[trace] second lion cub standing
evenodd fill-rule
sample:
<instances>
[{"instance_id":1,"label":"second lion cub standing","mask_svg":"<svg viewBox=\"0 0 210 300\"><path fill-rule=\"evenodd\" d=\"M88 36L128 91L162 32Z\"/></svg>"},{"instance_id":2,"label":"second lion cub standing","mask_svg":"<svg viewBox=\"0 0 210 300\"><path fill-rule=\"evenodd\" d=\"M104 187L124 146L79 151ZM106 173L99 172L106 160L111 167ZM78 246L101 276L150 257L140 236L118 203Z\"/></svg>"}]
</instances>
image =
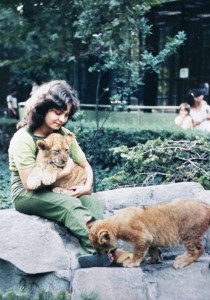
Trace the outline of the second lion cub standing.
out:
<instances>
[{"instance_id":1,"label":"second lion cub standing","mask_svg":"<svg viewBox=\"0 0 210 300\"><path fill-rule=\"evenodd\" d=\"M199 201L187 199L176 200L160 204L141 208L139 207L132 207L126 208L114 215L103 220L94 221L94 217L86 223L89 230L89 240L99 254L107 251L116 247L117 240L122 240L133 244L134 248L134 254L130 259L126 259L123 263L123 267L138 267L148 250L150 257L147 262L154 263L159 260L159 251L158 247L167 247L182 244L187 248L184 254L177 256L173 264L175 269L181 268L190 264L195 261L203 254L204 250L202 243L202 237L208 229L210 225L210 206L206 203Z\"/></svg>"},{"instance_id":2,"label":"second lion cub standing","mask_svg":"<svg viewBox=\"0 0 210 300\"><path fill-rule=\"evenodd\" d=\"M33 169L28 178L27 183L29 189L34 190L38 188L43 184L46 185L50 185L53 187L53 191L57 193L65 193L71 195L72 191L66 189L73 187L72 186L85 184L86 179L87 179L85 170L80 166L72 161L72 172L67 176L57 181L56 182L57 175L65 166L69 158L69 147L74 138L74 135L63 135L56 133L52 133L46 138L42 140L37 140L38 151L35 168Z\"/></svg>"}]
</instances>

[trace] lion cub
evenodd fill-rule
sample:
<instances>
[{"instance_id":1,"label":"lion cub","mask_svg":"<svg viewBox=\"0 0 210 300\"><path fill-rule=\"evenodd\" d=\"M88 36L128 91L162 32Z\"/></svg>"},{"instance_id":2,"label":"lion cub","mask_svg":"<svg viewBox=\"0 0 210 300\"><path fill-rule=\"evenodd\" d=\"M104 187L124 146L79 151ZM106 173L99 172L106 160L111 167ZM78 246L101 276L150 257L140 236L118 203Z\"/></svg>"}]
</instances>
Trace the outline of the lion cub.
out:
<instances>
[{"instance_id":1,"label":"lion cub","mask_svg":"<svg viewBox=\"0 0 210 300\"><path fill-rule=\"evenodd\" d=\"M29 189L34 190L40 187L41 184L48 185L52 185L54 192L59 193L63 193L71 195L72 191L66 189L68 189L75 185L81 185L85 183L86 179L86 173L84 169L80 166L72 161L72 172L67 176L57 181L56 180L57 174L64 168L66 164L69 159L69 146L74 139L74 135L63 135L56 133L52 133L46 138L42 140L37 140L38 152L36 162L36 167L33 169L28 178L27 183Z\"/></svg>"},{"instance_id":2,"label":"lion cub","mask_svg":"<svg viewBox=\"0 0 210 300\"><path fill-rule=\"evenodd\" d=\"M89 230L89 239L92 244L98 253L105 252L114 247L118 239L132 243L134 246L134 253L133 257L123 263L123 267L138 267L147 251L149 252L150 258L148 262L155 263L159 257L159 251L158 247L165 247L182 244L186 247L186 253L176 257L173 265L175 269L181 268L192 263L200 257L204 251L202 244L202 238L210 224L210 205L196 200L189 200L177 200L157 205L140 208L134 207L126 208L122 210L117 214L102 220L96 221L93 219L86 223Z\"/></svg>"}]
</instances>

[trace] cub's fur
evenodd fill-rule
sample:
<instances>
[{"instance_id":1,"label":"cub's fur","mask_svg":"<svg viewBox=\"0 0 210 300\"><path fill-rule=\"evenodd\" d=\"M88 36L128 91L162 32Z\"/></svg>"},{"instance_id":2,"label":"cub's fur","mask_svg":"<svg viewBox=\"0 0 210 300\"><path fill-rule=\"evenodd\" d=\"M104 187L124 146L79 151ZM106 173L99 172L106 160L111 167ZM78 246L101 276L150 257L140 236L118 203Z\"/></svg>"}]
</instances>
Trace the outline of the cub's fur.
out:
<instances>
[{"instance_id":1,"label":"cub's fur","mask_svg":"<svg viewBox=\"0 0 210 300\"><path fill-rule=\"evenodd\" d=\"M56 180L57 175L65 166L69 158L69 147L74 139L74 135L63 135L56 133L52 133L46 138L42 140L38 140L37 143L38 149L39 149L36 160L36 167L33 169L28 178L27 183L28 188L32 190L36 189L42 185L40 184L48 185L52 185L54 187L53 191L59 193L65 193L71 195L72 191L66 189L76 185L81 185L85 183L86 179L86 173L84 169L80 166L72 161L72 172L67 176L57 181Z\"/></svg>"},{"instance_id":2,"label":"cub's fur","mask_svg":"<svg viewBox=\"0 0 210 300\"><path fill-rule=\"evenodd\" d=\"M186 253L176 257L173 265L175 269L183 267L190 264L199 258L203 254L204 250L202 243L202 238L210 225L210 205L196 200L186 200L176 200L158 205L141 208L134 207L126 208L121 211L117 214L102 220L94 221L90 221L86 224L89 230L89 237L90 241L98 253L105 252L115 246L118 239L132 243L134 246L134 257L124 261L123 267L138 267L147 251L149 252L150 256L149 262L154 263L159 259L159 251L158 247L165 247L182 244L186 247Z\"/></svg>"}]
</instances>

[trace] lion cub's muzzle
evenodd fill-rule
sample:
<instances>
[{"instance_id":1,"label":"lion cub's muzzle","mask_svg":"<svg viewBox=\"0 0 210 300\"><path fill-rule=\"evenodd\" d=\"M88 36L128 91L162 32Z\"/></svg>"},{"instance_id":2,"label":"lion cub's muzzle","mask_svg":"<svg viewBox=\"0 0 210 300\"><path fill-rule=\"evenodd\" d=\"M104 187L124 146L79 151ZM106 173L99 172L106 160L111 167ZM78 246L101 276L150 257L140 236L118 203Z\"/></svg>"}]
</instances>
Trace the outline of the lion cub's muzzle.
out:
<instances>
[{"instance_id":1,"label":"lion cub's muzzle","mask_svg":"<svg viewBox=\"0 0 210 300\"><path fill-rule=\"evenodd\" d=\"M53 158L52 161L54 164L55 165L58 167L63 167L67 164L68 158L68 156L64 154L65 155L60 155L59 159L58 157Z\"/></svg>"},{"instance_id":2,"label":"lion cub's muzzle","mask_svg":"<svg viewBox=\"0 0 210 300\"><path fill-rule=\"evenodd\" d=\"M66 162L67 161L58 161L54 160L53 162L55 166L63 168L64 166L65 168Z\"/></svg>"},{"instance_id":3,"label":"lion cub's muzzle","mask_svg":"<svg viewBox=\"0 0 210 300\"><path fill-rule=\"evenodd\" d=\"M92 244L96 252L96 253L100 254L107 253L109 252L109 250L113 247L109 245L110 244L102 243L101 245L100 241L97 240L99 239L95 240L94 240L90 237L89 239L91 244Z\"/></svg>"}]
</instances>

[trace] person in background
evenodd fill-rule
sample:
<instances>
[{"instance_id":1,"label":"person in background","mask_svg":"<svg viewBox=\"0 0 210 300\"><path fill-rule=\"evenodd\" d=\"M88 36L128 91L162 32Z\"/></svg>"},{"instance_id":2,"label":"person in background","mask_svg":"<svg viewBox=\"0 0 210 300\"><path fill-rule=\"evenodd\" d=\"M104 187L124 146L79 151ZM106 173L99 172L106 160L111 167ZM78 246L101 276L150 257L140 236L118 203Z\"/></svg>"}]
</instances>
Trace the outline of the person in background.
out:
<instances>
[{"instance_id":1,"label":"person in background","mask_svg":"<svg viewBox=\"0 0 210 300\"><path fill-rule=\"evenodd\" d=\"M209 111L210 113L210 107L204 99L204 90L199 88L198 89L194 89L190 90L187 96L187 102L189 103L190 107L190 114L192 118L193 122L193 127L196 129L210 132L210 116Z\"/></svg>"},{"instance_id":2,"label":"person in background","mask_svg":"<svg viewBox=\"0 0 210 300\"><path fill-rule=\"evenodd\" d=\"M7 104L9 115L10 117L18 119L19 118L18 111L18 107L17 92L16 88L13 88L10 93L7 97Z\"/></svg>"},{"instance_id":3,"label":"person in background","mask_svg":"<svg viewBox=\"0 0 210 300\"><path fill-rule=\"evenodd\" d=\"M183 129L189 129L193 128L193 122L192 118L190 114L190 105L187 103L181 103L179 109L179 115L176 117L174 121L177 126Z\"/></svg>"}]
</instances>

